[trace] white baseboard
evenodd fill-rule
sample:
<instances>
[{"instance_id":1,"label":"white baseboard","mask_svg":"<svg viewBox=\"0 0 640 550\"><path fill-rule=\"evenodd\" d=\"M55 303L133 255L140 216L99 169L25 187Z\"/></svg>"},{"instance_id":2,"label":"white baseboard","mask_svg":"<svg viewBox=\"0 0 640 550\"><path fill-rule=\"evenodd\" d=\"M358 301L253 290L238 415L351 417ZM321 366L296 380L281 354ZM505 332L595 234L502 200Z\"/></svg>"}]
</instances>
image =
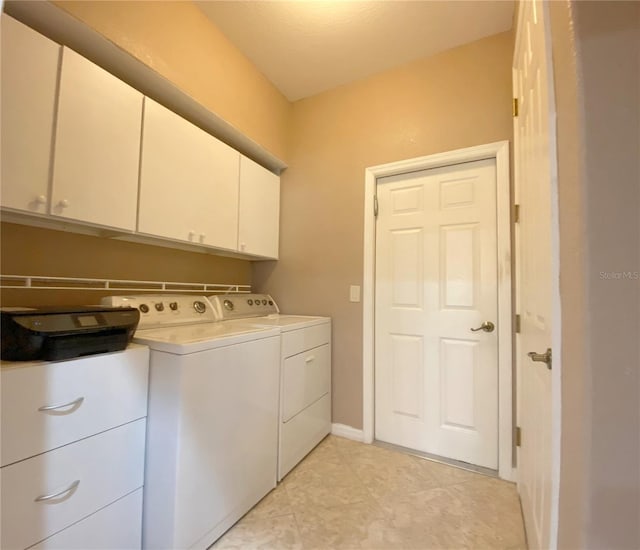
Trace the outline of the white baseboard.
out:
<instances>
[{"instance_id":1,"label":"white baseboard","mask_svg":"<svg viewBox=\"0 0 640 550\"><path fill-rule=\"evenodd\" d=\"M364 442L364 433L362 429L357 429L347 425L337 423L332 424L331 434L360 442Z\"/></svg>"}]
</instances>

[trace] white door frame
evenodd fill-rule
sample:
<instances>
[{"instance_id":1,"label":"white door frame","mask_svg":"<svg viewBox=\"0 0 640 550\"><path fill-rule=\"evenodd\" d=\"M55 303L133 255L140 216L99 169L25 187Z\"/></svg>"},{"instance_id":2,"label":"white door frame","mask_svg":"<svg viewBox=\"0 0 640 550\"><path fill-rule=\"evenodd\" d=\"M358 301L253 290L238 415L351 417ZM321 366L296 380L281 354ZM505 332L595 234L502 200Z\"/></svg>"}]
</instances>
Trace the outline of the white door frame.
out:
<instances>
[{"instance_id":1,"label":"white door frame","mask_svg":"<svg viewBox=\"0 0 640 550\"><path fill-rule=\"evenodd\" d=\"M374 357L375 334L374 329L375 281L375 229L374 200L377 178L491 158L496 159L496 186L498 305L497 334L498 338L499 418L499 434L498 473L501 478L515 481L515 471L512 464L513 409L512 362L511 228L510 176L509 167L509 141L501 141L488 144L370 167L365 169L364 234L363 313L363 438L365 443L372 443L374 436Z\"/></svg>"}]
</instances>

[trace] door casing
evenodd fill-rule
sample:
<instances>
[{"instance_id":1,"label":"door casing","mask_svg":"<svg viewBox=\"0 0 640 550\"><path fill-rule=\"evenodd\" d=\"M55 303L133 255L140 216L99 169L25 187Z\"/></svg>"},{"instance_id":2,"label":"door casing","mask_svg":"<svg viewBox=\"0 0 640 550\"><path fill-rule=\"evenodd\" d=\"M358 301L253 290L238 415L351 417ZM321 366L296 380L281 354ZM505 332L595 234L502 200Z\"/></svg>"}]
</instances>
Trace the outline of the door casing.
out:
<instances>
[{"instance_id":1,"label":"door casing","mask_svg":"<svg viewBox=\"0 0 640 550\"><path fill-rule=\"evenodd\" d=\"M374 322L375 292L375 225L374 204L377 178L478 160L494 158L496 162L496 187L498 302L497 330L498 334L499 418L499 434L498 473L500 478L515 481L515 469L513 465L513 405L512 342L511 219L509 141L501 141L488 144L420 157L366 168L365 173L363 306L363 439L365 443L372 443L374 435L374 354L375 337Z\"/></svg>"}]
</instances>

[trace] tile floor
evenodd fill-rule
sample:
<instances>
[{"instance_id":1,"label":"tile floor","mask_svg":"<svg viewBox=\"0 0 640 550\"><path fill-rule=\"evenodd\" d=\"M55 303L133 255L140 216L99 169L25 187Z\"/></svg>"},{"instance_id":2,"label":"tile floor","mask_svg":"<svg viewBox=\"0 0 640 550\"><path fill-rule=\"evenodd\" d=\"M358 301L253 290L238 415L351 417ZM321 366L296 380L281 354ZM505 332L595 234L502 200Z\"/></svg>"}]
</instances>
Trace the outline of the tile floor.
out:
<instances>
[{"instance_id":1,"label":"tile floor","mask_svg":"<svg viewBox=\"0 0 640 550\"><path fill-rule=\"evenodd\" d=\"M277 550L416 549L527 549L517 494L513 484L376 446L363 444L330 435L311 453L269 494L248 513L214 545L213 549L262 549Z\"/></svg>"}]
</instances>

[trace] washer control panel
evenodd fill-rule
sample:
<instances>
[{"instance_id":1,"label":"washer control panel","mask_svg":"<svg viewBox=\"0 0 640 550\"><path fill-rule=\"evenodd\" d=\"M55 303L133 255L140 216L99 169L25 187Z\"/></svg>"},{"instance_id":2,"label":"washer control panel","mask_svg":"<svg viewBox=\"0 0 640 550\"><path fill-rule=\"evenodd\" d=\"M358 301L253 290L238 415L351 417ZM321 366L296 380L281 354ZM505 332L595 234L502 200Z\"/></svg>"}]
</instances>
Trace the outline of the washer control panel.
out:
<instances>
[{"instance_id":1,"label":"washer control panel","mask_svg":"<svg viewBox=\"0 0 640 550\"><path fill-rule=\"evenodd\" d=\"M113 296L102 299L102 304L114 307L136 307L140 312L140 318L138 329L152 328L156 327L219 321L219 317L209 301L205 296L176 295L150 295L118 296Z\"/></svg>"},{"instance_id":2,"label":"washer control panel","mask_svg":"<svg viewBox=\"0 0 640 550\"><path fill-rule=\"evenodd\" d=\"M270 295L266 294L227 294L210 296L209 299L224 320L232 319L263 316L279 313L279 309L277 305Z\"/></svg>"}]
</instances>

